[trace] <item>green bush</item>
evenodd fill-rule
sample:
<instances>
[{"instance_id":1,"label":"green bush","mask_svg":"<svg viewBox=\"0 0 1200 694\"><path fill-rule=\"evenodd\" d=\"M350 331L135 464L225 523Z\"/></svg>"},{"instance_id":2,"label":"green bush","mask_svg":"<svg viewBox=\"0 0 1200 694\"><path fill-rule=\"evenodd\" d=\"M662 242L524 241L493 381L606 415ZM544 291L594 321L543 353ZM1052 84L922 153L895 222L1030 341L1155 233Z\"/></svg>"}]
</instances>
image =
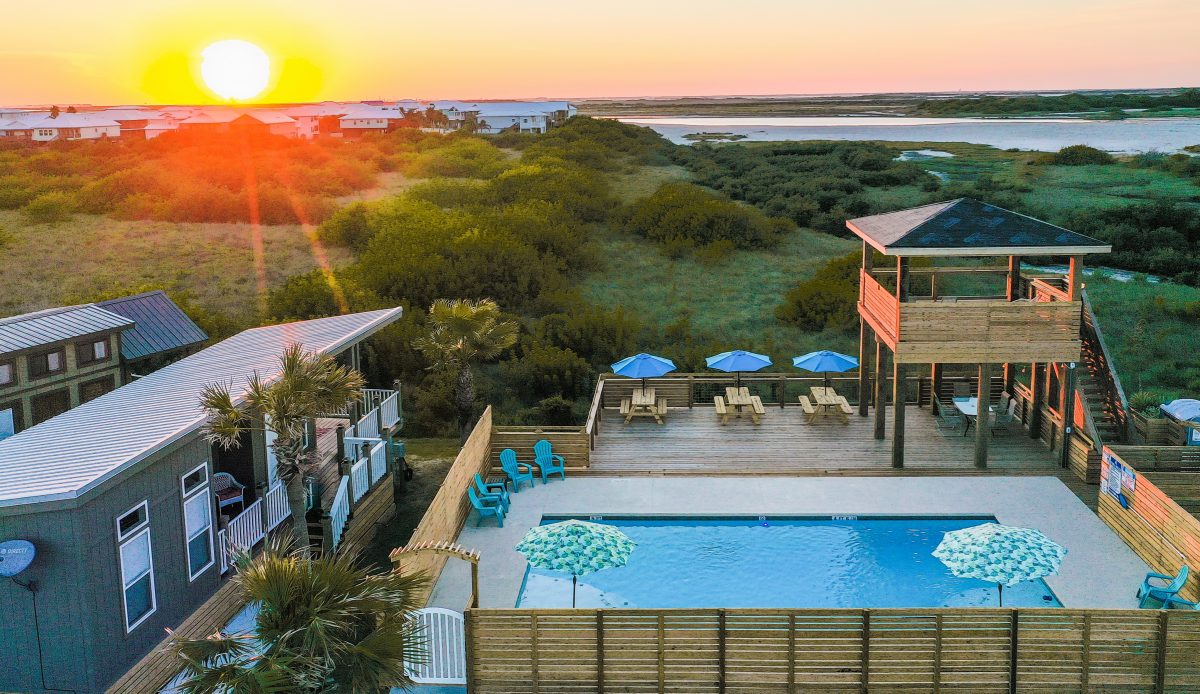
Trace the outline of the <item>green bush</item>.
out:
<instances>
[{"instance_id":1,"label":"green bush","mask_svg":"<svg viewBox=\"0 0 1200 694\"><path fill-rule=\"evenodd\" d=\"M40 195L30 201L21 209L28 221L35 224L42 223L52 224L70 220L77 206L75 197L71 194L59 191L52 191Z\"/></svg>"},{"instance_id":2,"label":"green bush","mask_svg":"<svg viewBox=\"0 0 1200 694\"><path fill-rule=\"evenodd\" d=\"M781 321L808 330L850 330L855 324L859 272L862 261L862 252L855 252L846 256L833 259L810 278L800 282L784 296L784 301L775 310L776 317Z\"/></svg>"},{"instance_id":3,"label":"green bush","mask_svg":"<svg viewBox=\"0 0 1200 694\"><path fill-rule=\"evenodd\" d=\"M503 151L489 143L475 137L454 137L439 145L418 154L409 164L407 173L412 176L421 177L490 178L498 174L506 166L506 157Z\"/></svg>"},{"instance_id":4,"label":"green bush","mask_svg":"<svg viewBox=\"0 0 1200 694\"><path fill-rule=\"evenodd\" d=\"M1130 408L1150 418L1158 418L1162 416L1159 406L1172 399L1163 392L1155 389L1140 390L1130 395L1129 400Z\"/></svg>"},{"instance_id":5,"label":"green bush","mask_svg":"<svg viewBox=\"0 0 1200 694\"><path fill-rule=\"evenodd\" d=\"M625 228L631 232L664 243L672 242L677 247L680 240L702 245L721 241L725 241L739 248L767 248L777 244L780 236L792 226L789 221L778 218L771 218L754 208L736 203L718 194L689 183L669 183L660 186L656 192L633 203L626 214Z\"/></svg>"},{"instance_id":6,"label":"green bush","mask_svg":"<svg viewBox=\"0 0 1200 694\"><path fill-rule=\"evenodd\" d=\"M325 242L336 245L360 250L365 247L373 232L368 216L370 208L367 203L355 202L341 208L321 224L317 231L318 238Z\"/></svg>"},{"instance_id":7,"label":"green bush","mask_svg":"<svg viewBox=\"0 0 1200 694\"><path fill-rule=\"evenodd\" d=\"M555 395L573 399L590 392L594 374L589 363L571 350L541 343L536 341L527 341L520 348L520 355L502 364L505 383L526 400L536 400Z\"/></svg>"},{"instance_id":8,"label":"green bush","mask_svg":"<svg viewBox=\"0 0 1200 694\"><path fill-rule=\"evenodd\" d=\"M1105 151L1081 144L1068 146L1061 149L1056 153L1047 155L1046 160L1050 164L1070 166L1075 166L1099 164L1111 164L1116 160Z\"/></svg>"}]
</instances>

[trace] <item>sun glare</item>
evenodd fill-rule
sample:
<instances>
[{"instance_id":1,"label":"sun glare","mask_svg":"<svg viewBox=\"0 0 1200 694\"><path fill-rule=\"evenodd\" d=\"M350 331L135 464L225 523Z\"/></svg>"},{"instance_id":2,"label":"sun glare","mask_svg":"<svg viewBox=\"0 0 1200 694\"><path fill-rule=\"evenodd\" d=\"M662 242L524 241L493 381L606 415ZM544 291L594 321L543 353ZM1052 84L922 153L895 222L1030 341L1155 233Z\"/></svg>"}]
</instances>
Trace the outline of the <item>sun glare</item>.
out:
<instances>
[{"instance_id":1,"label":"sun glare","mask_svg":"<svg viewBox=\"0 0 1200 694\"><path fill-rule=\"evenodd\" d=\"M233 100L249 100L261 94L268 84L270 76L270 58L262 48L245 40L231 39L216 42L203 49L200 71L205 84L220 97Z\"/></svg>"}]
</instances>

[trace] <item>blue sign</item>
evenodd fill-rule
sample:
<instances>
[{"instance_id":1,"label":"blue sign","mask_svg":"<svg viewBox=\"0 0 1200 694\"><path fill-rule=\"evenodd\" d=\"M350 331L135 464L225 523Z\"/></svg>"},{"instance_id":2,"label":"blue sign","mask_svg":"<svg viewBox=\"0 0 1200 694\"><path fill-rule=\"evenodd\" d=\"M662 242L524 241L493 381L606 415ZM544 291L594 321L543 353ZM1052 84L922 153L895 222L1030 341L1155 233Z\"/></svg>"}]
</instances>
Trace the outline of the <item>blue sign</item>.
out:
<instances>
[{"instance_id":1,"label":"blue sign","mask_svg":"<svg viewBox=\"0 0 1200 694\"><path fill-rule=\"evenodd\" d=\"M0 577L12 577L25 570L32 562L36 553L35 547L31 542L24 540L9 540L0 543Z\"/></svg>"}]
</instances>

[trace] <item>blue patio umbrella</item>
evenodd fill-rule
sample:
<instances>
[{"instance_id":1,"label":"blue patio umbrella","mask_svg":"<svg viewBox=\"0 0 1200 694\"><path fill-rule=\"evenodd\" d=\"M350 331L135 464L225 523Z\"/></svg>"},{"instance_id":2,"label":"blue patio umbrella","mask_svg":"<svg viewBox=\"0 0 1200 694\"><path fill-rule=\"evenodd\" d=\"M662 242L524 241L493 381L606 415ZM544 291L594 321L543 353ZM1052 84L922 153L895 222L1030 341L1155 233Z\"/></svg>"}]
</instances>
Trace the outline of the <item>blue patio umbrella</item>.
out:
<instances>
[{"instance_id":1,"label":"blue patio umbrella","mask_svg":"<svg viewBox=\"0 0 1200 694\"><path fill-rule=\"evenodd\" d=\"M979 579L997 584L1001 607L1003 586L1011 586L1057 573L1067 550L1051 540L1038 530L990 523L947 532L932 554L943 562L956 577Z\"/></svg>"},{"instance_id":2,"label":"blue patio umbrella","mask_svg":"<svg viewBox=\"0 0 1200 694\"><path fill-rule=\"evenodd\" d=\"M772 364L772 360L768 356L742 350L735 350L711 356L706 358L706 365L710 368L728 372L735 372L738 386L740 388L740 373L744 371L751 372L758 371Z\"/></svg>"},{"instance_id":3,"label":"blue patio umbrella","mask_svg":"<svg viewBox=\"0 0 1200 694\"><path fill-rule=\"evenodd\" d=\"M820 350L793 358L793 366L813 372L820 372L824 374L827 388L829 385L829 372L845 372L858 368L859 364L856 358L828 350Z\"/></svg>"},{"instance_id":4,"label":"blue patio umbrella","mask_svg":"<svg viewBox=\"0 0 1200 694\"><path fill-rule=\"evenodd\" d=\"M611 365L614 374L632 378L641 378L645 388L645 379L649 377L657 377L673 371L677 368L672 360L647 353L640 353L621 360Z\"/></svg>"}]
</instances>

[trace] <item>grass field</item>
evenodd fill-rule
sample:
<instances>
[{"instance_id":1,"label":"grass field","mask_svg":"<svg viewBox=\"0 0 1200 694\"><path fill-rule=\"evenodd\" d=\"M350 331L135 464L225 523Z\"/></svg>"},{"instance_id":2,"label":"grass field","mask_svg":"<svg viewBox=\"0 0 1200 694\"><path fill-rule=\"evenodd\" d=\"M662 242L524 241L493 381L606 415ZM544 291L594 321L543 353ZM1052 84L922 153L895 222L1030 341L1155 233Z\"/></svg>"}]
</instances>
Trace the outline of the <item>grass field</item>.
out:
<instances>
[{"instance_id":1,"label":"grass field","mask_svg":"<svg viewBox=\"0 0 1200 694\"><path fill-rule=\"evenodd\" d=\"M124 221L82 214L60 224L29 225L20 213L5 211L0 212L0 226L6 230L9 242L0 252L0 274L5 280L5 289L0 294L0 316L36 310L102 293L154 285L172 292L184 292L200 306L238 317L254 314L262 297L254 250L256 234L261 234L261 269L268 289L282 283L287 277L308 271L317 266L310 240L299 225L252 227L246 224ZM325 249L329 262L335 265L348 261L350 255L341 248Z\"/></svg>"}]
</instances>

